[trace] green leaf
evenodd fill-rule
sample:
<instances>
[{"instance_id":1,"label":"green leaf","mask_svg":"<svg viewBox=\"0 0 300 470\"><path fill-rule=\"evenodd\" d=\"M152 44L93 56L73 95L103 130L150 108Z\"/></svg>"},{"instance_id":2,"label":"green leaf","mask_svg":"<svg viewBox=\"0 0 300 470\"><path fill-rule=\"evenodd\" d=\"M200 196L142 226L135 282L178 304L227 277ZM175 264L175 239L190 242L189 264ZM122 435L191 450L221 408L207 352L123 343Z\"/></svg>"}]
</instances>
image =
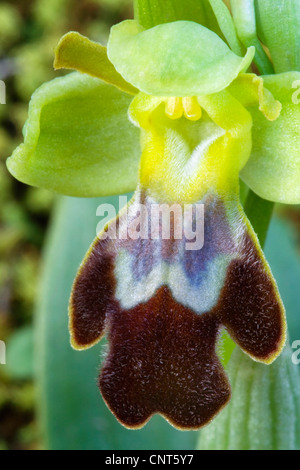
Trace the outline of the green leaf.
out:
<instances>
[{"instance_id":1,"label":"green leaf","mask_svg":"<svg viewBox=\"0 0 300 470\"><path fill-rule=\"evenodd\" d=\"M107 49L99 43L92 41L76 32L69 32L60 39L55 51L54 69L61 69L63 68L76 70L82 73L86 73L94 77L96 77L130 94L135 94L139 91L133 87L123 79L121 75L117 71L107 57Z\"/></svg>"},{"instance_id":2,"label":"green leaf","mask_svg":"<svg viewBox=\"0 0 300 470\"><path fill-rule=\"evenodd\" d=\"M300 318L299 311L300 295L299 291L300 269L300 253L297 245L298 235L293 226L277 216L272 219L269 230L264 251L272 270L280 291L282 299L286 309L287 320L290 340L291 344L296 340L300 340Z\"/></svg>"},{"instance_id":3,"label":"green leaf","mask_svg":"<svg viewBox=\"0 0 300 470\"><path fill-rule=\"evenodd\" d=\"M24 183L48 189L71 196L92 197L122 193L133 190L136 186L140 154L138 130L127 119L127 111L131 98L116 88L97 79L75 72L42 85L33 95L29 109L29 116L24 128L25 142L17 148L7 162L8 168L12 175Z\"/></svg>"},{"instance_id":4,"label":"green leaf","mask_svg":"<svg viewBox=\"0 0 300 470\"><path fill-rule=\"evenodd\" d=\"M300 448L300 379L298 367L291 362L292 350L287 346L281 356L270 366L262 365L251 360L237 347L233 353L227 369L232 387L232 398L229 404L211 424L200 433L198 448L202 450L295 450Z\"/></svg>"},{"instance_id":5,"label":"green leaf","mask_svg":"<svg viewBox=\"0 0 300 470\"><path fill-rule=\"evenodd\" d=\"M35 356L37 362L40 416L46 448L51 450L146 449L194 449L197 434L192 432L183 433L174 429L160 417L155 415L143 429L132 432L120 425L104 403L97 386L100 362L106 348L101 343L93 348L85 351L76 351L71 348L68 327L68 304L71 287L79 265L95 235L96 227L96 209L100 203L113 204L118 211L118 198L85 199L62 198L57 209L46 246L44 270L37 309L36 338L37 342Z\"/></svg>"},{"instance_id":6,"label":"green leaf","mask_svg":"<svg viewBox=\"0 0 300 470\"><path fill-rule=\"evenodd\" d=\"M299 92L293 87L296 83L300 84L300 72L287 73L263 77L265 87L272 93L274 97L282 103L282 110L278 119L273 122L266 120L256 107L248 107L253 119L253 144L251 156L241 173L241 177L250 188L262 198L272 201L288 204L300 204L300 141L299 137L300 129L300 110L299 101L296 96Z\"/></svg>"},{"instance_id":7,"label":"green leaf","mask_svg":"<svg viewBox=\"0 0 300 470\"><path fill-rule=\"evenodd\" d=\"M108 56L110 60L125 79L145 93L158 96L188 96L213 94L225 88L243 71L247 69L253 58L255 48L250 48L244 58L235 55L228 47L216 34L197 23L185 21L180 21L159 25L153 28L146 30L134 20L128 20L112 27L108 44Z\"/></svg>"},{"instance_id":8,"label":"green leaf","mask_svg":"<svg viewBox=\"0 0 300 470\"><path fill-rule=\"evenodd\" d=\"M255 6L258 29L258 33L263 39L267 47L269 48L276 73L280 73L290 71L300 71L300 4L298 0L255 0Z\"/></svg>"}]
</instances>

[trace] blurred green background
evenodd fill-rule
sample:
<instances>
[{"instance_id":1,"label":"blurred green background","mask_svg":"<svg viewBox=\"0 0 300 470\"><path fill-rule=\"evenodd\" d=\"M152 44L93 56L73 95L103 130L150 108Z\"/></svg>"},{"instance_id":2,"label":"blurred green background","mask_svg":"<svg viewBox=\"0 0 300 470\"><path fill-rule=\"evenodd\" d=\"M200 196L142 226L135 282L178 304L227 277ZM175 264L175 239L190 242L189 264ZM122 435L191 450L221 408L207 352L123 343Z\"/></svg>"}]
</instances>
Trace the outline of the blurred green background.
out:
<instances>
[{"instance_id":1,"label":"blurred green background","mask_svg":"<svg viewBox=\"0 0 300 470\"><path fill-rule=\"evenodd\" d=\"M105 43L111 25L123 19L132 17L132 6L129 0L11 0L0 2L0 79L5 81L7 90L6 105L0 105L0 339L7 343L7 366L0 365L0 449L36 449L44 446L36 423L35 410L35 389L33 381L33 339L32 326L35 301L39 283L41 253L52 207L55 201L55 196L49 192L24 185L13 179L6 170L5 161L12 151L22 141L22 128L26 118L29 100L36 87L60 74L53 71L53 50L61 36L70 30L76 30L94 39Z\"/></svg>"},{"instance_id":2,"label":"blurred green background","mask_svg":"<svg viewBox=\"0 0 300 470\"><path fill-rule=\"evenodd\" d=\"M197 432L181 433L173 429L159 417L155 417L143 430L135 432L123 429L106 409L96 387L96 378L103 346L83 353L73 352L69 345L67 326L67 303L73 277L84 253L95 234L96 220L95 211L100 200L83 200L58 197L45 190L28 187L14 180L6 170L5 160L22 140L22 128L27 115L28 102L33 91L44 82L59 75L52 67L54 47L64 33L73 29L105 44L110 25L132 16L131 0L13 0L8 2L0 0L0 79L5 81L7 88L7 105L0 105L0 339L7 343L7 365L0 365L0 449L139 449L192 449L196 446ZM300 273L300 212L298 206L290 207L277 207L265 249L287 307L291 340L300 339L299 285ZM47 228L53 219L49 234ZM116 199L110 197L110 202L115 203Z\"/></svg>"}]
</instances>

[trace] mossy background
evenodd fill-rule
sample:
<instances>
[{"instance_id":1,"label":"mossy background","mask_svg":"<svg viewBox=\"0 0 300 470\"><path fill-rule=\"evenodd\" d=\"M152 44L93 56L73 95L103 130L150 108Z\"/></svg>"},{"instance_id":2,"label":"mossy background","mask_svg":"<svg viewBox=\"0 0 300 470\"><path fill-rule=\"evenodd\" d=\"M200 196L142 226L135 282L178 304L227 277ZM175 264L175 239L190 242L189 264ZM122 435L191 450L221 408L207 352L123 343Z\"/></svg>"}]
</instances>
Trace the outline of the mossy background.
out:
<instances>
[{"instance_id":1,"label":"mossy background","mask_svg":"<svg viewBox=\"0 0 300 470\"><path fill-rule=\"evenodd\" d=\"M30 96L38 86L60 74L53 70L53 50L59 39L65 33L73 29L105 44L110 26L126 18L132 17L132 0L11 0L0 2L0 79L5 81L7 89L7 105L0 105L0 339L7 343L7 365L0 365L0 449L42 449L46 447L36 408L37 397L34 379L34 348L33 320L42 266L42 255L45 237L57 196L43 190L26 186L13 179L6 170L5 160L22 140L22 128L26 118ZM279 206L276 210L278 218L273 231L272 257L276 271L281 273L282 280L278 279L279 287L286 291L284 301L291 306L288 312L291 340L300 339L300 311L296 319L295 312L299 306L299 296L295 289L288 289L293 281L295 286L299 285L299 280L295 279L285 256L281 251L281 227L286 226L293 244L289 258L294 263L299 262L300 220L299 206L289 207ZM182 448L182 441L178 437L177 448Z\"/></svg>"},{"instance_id":2,"label":"mossy background","mask_svg":"<svg viewBox=\"0 0 300 470\"><path fill-rule=\"evenodd\" d=\"M51 211L57 197L47 191L23 185L12 178L6 169L5 160L22 140L22 128L26 119L29 100L36 87L60 74L53 70L53 50L61 36L72 29L105 43L111 25L132 16L132 5L130 0L11 0L8 2L0 0L0 79L4 80L7 88L6 105L0 105L0 339L7 343L7 365L0 365L0 449L38 449L44 447L40 436L35 414L35 390L33 378L33 330L32 325L41 268L41 254Z\"/></svg>"}]
</instances>

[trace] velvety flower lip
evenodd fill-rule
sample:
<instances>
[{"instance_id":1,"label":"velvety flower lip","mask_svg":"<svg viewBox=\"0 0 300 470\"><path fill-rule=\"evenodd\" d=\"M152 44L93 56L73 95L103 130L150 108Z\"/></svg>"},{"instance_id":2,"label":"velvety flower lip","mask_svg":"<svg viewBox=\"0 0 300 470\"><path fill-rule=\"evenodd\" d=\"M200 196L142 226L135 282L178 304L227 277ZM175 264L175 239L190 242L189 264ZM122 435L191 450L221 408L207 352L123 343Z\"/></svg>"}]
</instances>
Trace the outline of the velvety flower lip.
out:
<instances>
[{"instance_id":1,"label":"velvety flower lip","mask_svg":"<svg viewBox=\"0 0 300 470\"><path fill-rule=\"evenodd\" d=\"M110 347L99 380L100 390L110 409L125 426L135 428L143 426L154 413L159 413L179 429L196 429L208 423L230 398L230 387L215 350L219 333L224 326L239 346L256 360L267 363L272 362L282 348L285 338L285 325L283 312L277 289L252 231L236 207L226 208L218 197L211 196L205 205L207 224L205 245L199 252L188 252L181 248L185 240L161 240L158 249L156 240L111 240L106 236L111 232L108 226L102 238L97 239L87 256L75 280L70 306L70 324L73 347L80 349L89 347L101 339L105 332L108 336ZM118 223L120 232L125 222L129 226L138 215L139 202L148 200L145 193L138 190L125 215L121 213ZM221 232L221 243L216 243L214 236L217 231Z\"/></svg>"},{"instance_id":2,"label":"velvety flower lip","mask_svg":"<svg viewBox=\"0 0 300 470\"><path fill-rule=\"evenodd\" d=\"M130 114L132 119L143 128L142 140L143 152L140 166L139 185L128 207L121 212L117 220L117 230L123 237L115 237L115 223L110 223L95 241L82 264L74 283L70 304L70 328L73 346L82 350L98 342L104 334L108 335L110 347L99 378L99 386L106 403L122 424L130 428L142 427L154 413L159 413L179 429L196 429L205 425L225 406L230 397L230 386L216 352L216 344L221 330L225 327L236 343L255 360L270 364L282 350L286 337L285 312L274 280L255 235L239 203L238 184L239 170L245 159L245 144L251 135L251 119L249 113L225 91L222 95L198 100L202 107L201 119L194 121L185 117L169 119L165 100L138 95L131 104ZM179 202L182 207L185 203L204 204L204 246L201 250L189 251L185 249L185 236L153 239L148 232L151 225L151 206L155 204ZM130 227L139 225L146 238L130 239ZM178 228L180 216L173 215L173 230ZM228 101L232 106L232 114L228 116ZM194 222L197 227L197 211L193 211ZM141 212L141 204L149 210ZM203 144L208 131L210 138ZM222 121L223 129L218 126Z\"/></svg>"},{"instance_id":3,"label":"velvety flower lip","mask_svg":"<svg viewBox=\"0 0 300 470\"><path fill-rule=\"evenodd\" d=\"M129 310L116 312L109 322L110 353L104 365L99 381L100 388L106 403L122 424L133 429L143 426L154 413L160 413L172 424L181 429L196 429L208 423L220 409L226 405L230 397L230 386L214 351L214 344L219 331L213 318L196 316L193 312L176 302L166 287L161 287L147 304Z\"/></svg>"}]
</instances>

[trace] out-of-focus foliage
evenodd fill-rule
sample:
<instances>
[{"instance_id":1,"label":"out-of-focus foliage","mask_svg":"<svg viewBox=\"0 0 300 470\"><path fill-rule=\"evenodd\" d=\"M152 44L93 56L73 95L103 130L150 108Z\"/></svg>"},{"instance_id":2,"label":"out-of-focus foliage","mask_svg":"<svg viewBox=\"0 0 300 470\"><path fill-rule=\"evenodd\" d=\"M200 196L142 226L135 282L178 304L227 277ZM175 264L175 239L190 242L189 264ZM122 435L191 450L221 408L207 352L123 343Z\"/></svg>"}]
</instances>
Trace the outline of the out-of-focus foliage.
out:
<instances>
[{"instance_id":1,"label":"out-of-focus foliage","mask_svg":"<svg viewBox=\"0 0 300 470\"><path fill-rule=\"evenodd\" d=\"M131 0L0 0L0 79L5 81L7 92L6 105L0 104L0 339L7 343L7 365L0 365L0 449L34 449L44 447L39 434L35 416L35 393L33 379L32 350L32 324L35 298L38 290L40 256L50 211L55 197L50 192L33 188L20 184L8 174L5 164L5 160L22 140L22 128L27 116L28 102L35 89L42 83L62 74L53 70L54 48L62 35L70 30L75 30L105 43L111 25L124 19L132 17Z\"/></svg>"}]
</instances>

